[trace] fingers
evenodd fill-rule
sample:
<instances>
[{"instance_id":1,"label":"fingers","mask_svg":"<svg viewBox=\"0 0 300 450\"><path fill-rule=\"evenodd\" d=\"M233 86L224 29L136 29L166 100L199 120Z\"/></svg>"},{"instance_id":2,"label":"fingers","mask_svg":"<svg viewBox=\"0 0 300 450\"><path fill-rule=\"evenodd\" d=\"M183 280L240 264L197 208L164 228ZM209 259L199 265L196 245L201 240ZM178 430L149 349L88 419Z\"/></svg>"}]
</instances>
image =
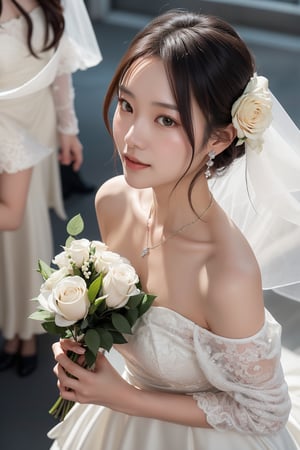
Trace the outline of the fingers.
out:
<instances>
[{"instance_id":1,"label":"fingers","mask_svg":"<svg viewBox=\"0 0 300 450\"><path fill-rule=\"evenodd\" d=\"M75 342L69 341L71 342L67 342L67 338L65 341L62 340L53 344L52 345L52 350L54 355L54 359L57 360L58 357L62 354L62 355L66 355L68 351L72 351L78 355L82 355L85 353L85 349L79 345Z\"/></svg>"},{"instance_id":2,"label":"fingers","mask_svg":"<svg viewBox=\"0 0 300 450\"><path fill-rule=\"evenodd\" d=\"M66 351L72 351L80 355L86 354L85 353L85 349L81 344L77 342L72 339L60 339L59 343L62 348Z\"/></svg>"},{"instance_id":3,"label":"fingers","mask_svg":"<svg viewBox=\"0 0 300 450\"><path fill-rule=\"evenodd\" d=\"M73 169L74 171L78 171L82 164L83 160L83 155L82 148L83 150L81 143L78 141L76 145L74 146L73 151Z\"/></svg>"},{"instance_id":4,"label":"fingers","mask_svg":"<svg viewBox=\"0 0 300 450\"><path fill-rule=\"evenodd\" d=\"M59 160L61 164L65 165L69 165L73 162L73 170L78 171L83 161L83 149L82 145L77 136L72 135L60 135L60 149Z\"/></svg>"},{"instance_id":5,"label":"fingers","mask_svg":"<svg viewBox=\"0 0 300 450\"><path fill-rule=\"evenodd\" d=\"M61 397L67 400L76 401L76 390L75 390L77 386L76 383L78 383L77 380L68 376L62 367L58 364L54 367L53 371L57 377L57 386L59 390L60 394Z\"/></svg>"},{"instance_id":6,"label":"fingers","mask_svg":"<svg viewBox=\"0 0 300 450\"><path fill-rule=\"evenodd\" d=\"M104 354L100 352L98 352L97 357L95 362L94 371L96 372L102 367L103 369L103 363L104 365L107 361L107 360Z\"/></svg>"},{"instance_id":7,"label":"fingers","mask_svg":"<svg viewBox=\"0 0 300 450\"><path fill-rule=\"evenodd\" d=\"M86 369L84 369L79 365L71 360L65 353L61 352L61 353L57 355L55 359L56 359L57 363L53 369L54 374L58 377L58 386L61 392L67 391L71 390L74 391L78 390L79 386L79 381L81 378L85 380Z\"/></svg>"}]
</instances>

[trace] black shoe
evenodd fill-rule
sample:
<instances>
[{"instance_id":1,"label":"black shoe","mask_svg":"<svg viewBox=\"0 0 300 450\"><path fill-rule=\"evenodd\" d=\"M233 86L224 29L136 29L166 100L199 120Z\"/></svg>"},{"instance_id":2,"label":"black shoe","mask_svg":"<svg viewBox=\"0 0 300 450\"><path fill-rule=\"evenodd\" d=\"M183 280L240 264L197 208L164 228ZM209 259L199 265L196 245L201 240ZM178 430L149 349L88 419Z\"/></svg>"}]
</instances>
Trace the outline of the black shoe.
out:
<instances>
[{"instance_id":1,"label":"black shoe","mask_svg":"<svg viewBox=\"0 0 300 450\"><path fill-rule=\"evenodd\" d=\"M64 200L74 193L85 194L89 194L95 192L96 188L95 186L87 184L83 181L79 173L74 171L71 165L67 166L61 165L60 167L62 184L63 194Z\"/></svg>"},{"instance_id":2,"label":"black shoe","mask_svg":"<svg viewBox=\"0 0 300 450\"><path fill-rule=\"evenodd\" d=\"M4 351L2 351L0 355L0 371L3 371L12 367L16 364L17 360L17 353L8 353Z\"/></svg>"},{"instance_id":3,"label":"black shoe","mask_svg":"<svg viewBox=\"0 0 300 450\"><path fill-rule=\"evenodd\" d=\"M95 191L96 187L92 185L90 185L83 181L78 172L76 172L75 179L73 186L73 191L83 194L87 194L91 193Z\"/></svg>"},{"instance_id":4,"label":"black shoe","mask_svg":"<svg viewBox=\"0 0 300 450\"><path fill-rule=\"evenodd\" d=\"M29 375L35 371L37 367L37 354L29 356L22 356L20 355L18 359L17 372L19 376L24 377L28 376Z\"/></svg>"}]
</instances>

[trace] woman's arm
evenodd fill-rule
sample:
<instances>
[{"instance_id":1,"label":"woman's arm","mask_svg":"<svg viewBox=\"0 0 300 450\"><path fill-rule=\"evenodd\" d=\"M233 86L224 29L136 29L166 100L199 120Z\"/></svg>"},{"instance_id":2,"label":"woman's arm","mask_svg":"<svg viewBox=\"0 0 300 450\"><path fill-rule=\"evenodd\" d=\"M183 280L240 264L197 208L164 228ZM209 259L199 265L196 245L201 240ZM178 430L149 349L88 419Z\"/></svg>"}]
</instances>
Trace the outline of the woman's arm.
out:
<instances>
[{"instance_id":1,"label":"woman's arm","mask_svg":"<svg viewBox=\"0 0 300 450\"><path fill-rule=\"evenodd\" d=\"M79 170L83 160L82 149L82 145L77 136L79 131L77 118L75 113L74 102L74 92L71 74L63 74L57 76L53 83L52 88L53 96L57 117L57 127L60 144L60 153L59 158L61 163L65 165L73 164L73 168L75 171Z\"/></svg>"},{"instance_id":2,"label":"woman's arm","mask_svg":"<svg viewBox=\"0 0 300 450\"><path fill-rule=\"evenodd\" d=\"M136 388L123 379L106 358L101 354L99 354L93 371L86 370L79 365L71 361L66 355L66 351L71 350L75 351L81 354L85 350L76 343L69 340L61 340L61 342L55 343L53 347L55 358L58 363L54 368L54 372L58 378L58 386L62 397L68 400L83 403L89 403L102 405L111 409L134 416L152 418L176 423L189 426L200 427L206 428L210 427L202 410L197 406L197 402L191 396L180 394L152 391L141 390ZM71 374L75 379L69 377L66 373Z\"/></svg>"}]
</instances>

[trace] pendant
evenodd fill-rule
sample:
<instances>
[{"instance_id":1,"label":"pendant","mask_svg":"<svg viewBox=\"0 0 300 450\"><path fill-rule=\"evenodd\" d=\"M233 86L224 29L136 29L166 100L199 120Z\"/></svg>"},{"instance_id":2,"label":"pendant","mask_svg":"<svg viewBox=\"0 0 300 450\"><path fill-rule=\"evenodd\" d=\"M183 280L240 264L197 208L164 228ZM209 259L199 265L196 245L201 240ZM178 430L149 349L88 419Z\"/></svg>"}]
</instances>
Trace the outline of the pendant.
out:
<instances>
[{"instance_id":1,"label":"pendant","mask_svg":"<svg viewBox=\"0 0 300 450\"><path fill-rule=\"evenodd\" d=\"M141 253L141 257L144 257L149 254L149 247L145 247L142 251Z\"/></svg>"}]
</instances>

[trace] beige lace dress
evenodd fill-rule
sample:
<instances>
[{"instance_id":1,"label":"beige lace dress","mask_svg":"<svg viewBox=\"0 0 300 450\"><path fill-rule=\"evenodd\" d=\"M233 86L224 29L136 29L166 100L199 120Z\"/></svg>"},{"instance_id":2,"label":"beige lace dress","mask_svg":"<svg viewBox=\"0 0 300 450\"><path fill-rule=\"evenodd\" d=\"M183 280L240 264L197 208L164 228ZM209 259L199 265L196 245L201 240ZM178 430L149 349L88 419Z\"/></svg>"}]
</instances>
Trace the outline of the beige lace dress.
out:
<instances>
[{"instance_id":1,"label":"beige lace dress","mask_svg":"<svg viewBox=\"0 0 300 450\"><path fill-rule=\"evenodd\" d=\"M33 334L43 332L40 324L36 321L27 318L35 309L35 304L29 300L37 295L42 279L36 271L39 257L49 263L53 256L52 234L48 209L53 207L61 218L65 218L65 213L62 198L57 152L58 143L57 130L64 131L68 134L77 133L77 123L73 108L73 94L68 65L62 55L58 70L53 82L31 93L13 98L2 98L1 93L17 88L34 79L50 61L54 51L40 52L44 39L44 16L40 7L35 7L30 14L33 22L33 48L39 53L39 58L32 57L26 45L27 25L23 16L1 24L0 32L0 172L14 172L29 167L34 167L23 224L17 231L0 232L0 284L1 288L0 299L0 327L2 335L8 339L13 338L17 332L22 339L29 339ZM69 89L64 89L64 96L60 95L63 86L69 86Z\"/></svg>"}]
</instances>

